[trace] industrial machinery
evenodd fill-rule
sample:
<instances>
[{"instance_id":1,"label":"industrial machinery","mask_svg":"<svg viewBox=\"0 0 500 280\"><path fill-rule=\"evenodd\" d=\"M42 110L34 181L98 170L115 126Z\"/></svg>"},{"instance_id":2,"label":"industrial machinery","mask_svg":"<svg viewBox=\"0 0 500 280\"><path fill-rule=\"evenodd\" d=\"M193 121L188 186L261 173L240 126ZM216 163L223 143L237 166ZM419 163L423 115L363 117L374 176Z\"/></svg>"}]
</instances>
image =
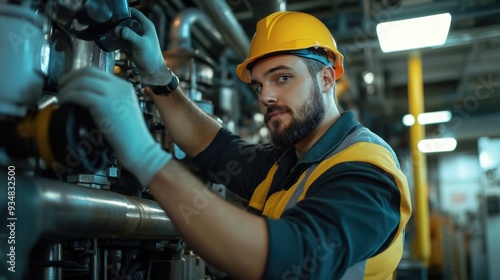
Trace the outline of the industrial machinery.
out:
<instances>
[{"instance_id":1,"label":"industrial machinery","mask_svg":"<svg viewBox=\"0 0 500 280\"><path fill-rule=\"evenodd\" d=\"M115 26L127 26L136 31L141 32L141 24L130 16L130 3L124 0L49 0L45 1L3 1L0 5L0 60L2 64L0 99L0 156L2 191L0 198L2 226L0 230L0 279L222 279L225 274L212 268L196 255L177 233L170 220L148 192L114 157L100 130L84 109L73 105L58 106L58 79L64 74L83 67L93 66L130 81L135 87L145 119L155 139L180 160L187 161L185 154L169 139L156 108L142 85L126 46L112 35ZM164 55L169 66L180 78L183 89L203 110L217 118L230 129L237 130L239 113L238 89L233 76L228 74L227 61L234 57L243 59L249 44L244 32L240 30L225 1L199 1L206 9L189 8L174 14L176 24L169 24L167 7L157 3L137 4L155 17L162 46L169 45ZM210 12L224 12L226 22L211 21ZM231 47L215 56L209 56L203 47L221 50L223 45ZM207 182L207 187L217 190L224 196L224 186L210 186ZM201 43L191 37L196 32L202 35Z\"/></svg>"}]
</instances>

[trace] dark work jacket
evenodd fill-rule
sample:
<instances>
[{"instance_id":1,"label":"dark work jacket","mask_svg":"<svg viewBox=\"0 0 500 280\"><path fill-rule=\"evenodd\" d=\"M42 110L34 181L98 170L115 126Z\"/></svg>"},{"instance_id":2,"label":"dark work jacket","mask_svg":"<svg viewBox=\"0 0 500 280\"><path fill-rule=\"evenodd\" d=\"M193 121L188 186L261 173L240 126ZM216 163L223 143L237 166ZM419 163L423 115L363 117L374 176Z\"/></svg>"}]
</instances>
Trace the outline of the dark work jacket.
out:
<instances>
[{"instance_id":1,"label":"dark work jacket","mask_svg":"<svg viewBox=\"0 0 500 280\"><path fill-rule=\"evenodd\" d=\"M228 189L249 201L249 211L263 215L268 223L269 247L263 279L391 279L403 253L404 229L411 214L410 196L406 178L401 171L396 155L386 142L356 121L351 111L342 115L298 162L294 148L286 150L280 149L268 144L251 145L224 129L220 131L208 148L193 159L204 179L225 185Z\"/></svg>"}]
</instances>

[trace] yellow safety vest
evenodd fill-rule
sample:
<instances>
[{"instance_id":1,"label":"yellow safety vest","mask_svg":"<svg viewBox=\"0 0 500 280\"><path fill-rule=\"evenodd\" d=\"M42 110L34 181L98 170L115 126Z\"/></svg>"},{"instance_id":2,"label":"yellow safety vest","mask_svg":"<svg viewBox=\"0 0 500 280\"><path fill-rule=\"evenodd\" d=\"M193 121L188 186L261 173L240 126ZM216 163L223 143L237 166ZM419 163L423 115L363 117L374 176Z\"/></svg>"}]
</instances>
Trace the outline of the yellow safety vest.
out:
<instances>
[{"instance_id":1,"label":"yellow safety vest","mask_svg":"<svg viewBox=\"0 0 500 280\"><path fill-rule=\"evenodd\" d=\"M266 200L273 178L278 168L277 163L272 166L265 179L255 190L249 203L249 206L257 210L262 211L263 215L273 219L279 219L281 215L285 210L295 206L297 202L304 199L308 189L313 182L327 170L339 163L352 161L372 164L393 175L401 195L400 204L400 220L396 235L389 246L385 250L374 256L368 259L358 263L348 268L341 280L354 279L364 279L375 280L392 279L393 272L395 271L403 254L404 232L405 227L411 215L411 203L410 194L406 178L398 167L395 159L387 149L378 144L366 142L358 142L337 153L331 154L325 159L319 163L312 166L302 173L297 181L293 186L286 190L282 190L274 193Z\"/></svg>"}]
</instances>

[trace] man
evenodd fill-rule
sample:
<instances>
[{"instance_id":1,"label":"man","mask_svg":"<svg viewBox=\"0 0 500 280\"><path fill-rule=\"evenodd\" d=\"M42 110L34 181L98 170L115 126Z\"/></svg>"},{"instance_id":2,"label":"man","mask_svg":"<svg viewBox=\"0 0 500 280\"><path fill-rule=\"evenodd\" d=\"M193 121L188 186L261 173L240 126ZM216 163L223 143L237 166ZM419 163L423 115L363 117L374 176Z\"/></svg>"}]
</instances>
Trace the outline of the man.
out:
<instances>
[{"instance_id":1,"label":"man","mask_svg":"<svg viewBox=\"0 0 500 280\"><path fill-rule=\"evenodd\" d=\"M140 12L133 10L131 14L141 22L144 33L139 35L126 28L116 30L116 35L129 42L143 82L155 92L154 99L171 137L194 161L204 178L220 183L249 201L248 212L236 207L207 191L205 185L158 145L147 130L138 107L134 90L126 81L94 69L82 69L66 75L61 81L61 102L74 102L87 107L112 146L119 161L149 189L185 239L205 260L237 279L391 279L402 255L404 229L411 212L408 187L393 151L384 141L357 122L351 112L340 114L336 106L335 82L343 73L342 58L328 29L317 19L307 14L296 12L277 12L259 21L250 49L249 58L237 67L237 74L244 82L249 83L257 94L274 145L249 145L222 127L194 105L182 92L174 76L164 63L153 24Z\"/></svg>"}]
</instances>

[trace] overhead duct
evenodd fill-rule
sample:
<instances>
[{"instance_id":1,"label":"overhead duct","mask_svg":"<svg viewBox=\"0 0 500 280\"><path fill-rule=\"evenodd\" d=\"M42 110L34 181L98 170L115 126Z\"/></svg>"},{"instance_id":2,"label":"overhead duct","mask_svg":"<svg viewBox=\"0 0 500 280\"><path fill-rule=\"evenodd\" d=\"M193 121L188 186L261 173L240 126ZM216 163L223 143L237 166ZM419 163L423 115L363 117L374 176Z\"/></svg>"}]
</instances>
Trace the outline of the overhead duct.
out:
<instances>
[{"instance_id":1,"label":"overhead duct","mask_svg":"<svg viewBox=\"0 0 500 280\"><path fill-rule=\"evenodd\" d=\"M256 22L270 14L271 14L278 11L286 11L286 0L247 0L246 2L249 7L251 8L254 18L255 22Z\"/></svg>"},{"instance_id":2,"label":"overhead duct","mask_svg":"<svg viewBox=\"0 0 500 280\"><path fill-rule=\"evenodd\" d=\"M193 8L187 8L178 14L173 20L170 29L169 41L170 45L169 48L180 48L191 49L193 48L191 36L192 28L196 23L196 28L199 28L202 33L211 37L210 39L220 45L225 44L221 34L204 12L199 9Z\"/></svg>"},{"instance_id":3,"label":"overhead duct","mask_svg":"<svg viewBox=\"0 0 500 280\"><path fill-rule=\"evenodd\" d=\"M182 88L185 89L191 99L204 104L202 94L208 88L213 86L213 80L215 64L209 57L203 54L193 46L192 35L195 30L201 32L205 38L219 46L225 45L223 37L211 20L201 9L195 8L187 8L178 14L172 21L170 28L170 32L169 41L170 45L168 50L163 52L164 58L169 66L179 77ZM207 111L213 114L213 108Z\"/></svg>"},{"instance_id":4,"label":"overhead duct","mask_svg":"<svg viewBox=\"0 0 500 280\"><path fill-rule=\"evenodd\" d=\"M247 58L250 42L248 37L229 6L228 5L225 0L201 1L197 0L196 3L202 10L206 12L223 36L224 40L234 52L237 58L242 61Z\"/></svg>"}]
</instances>

